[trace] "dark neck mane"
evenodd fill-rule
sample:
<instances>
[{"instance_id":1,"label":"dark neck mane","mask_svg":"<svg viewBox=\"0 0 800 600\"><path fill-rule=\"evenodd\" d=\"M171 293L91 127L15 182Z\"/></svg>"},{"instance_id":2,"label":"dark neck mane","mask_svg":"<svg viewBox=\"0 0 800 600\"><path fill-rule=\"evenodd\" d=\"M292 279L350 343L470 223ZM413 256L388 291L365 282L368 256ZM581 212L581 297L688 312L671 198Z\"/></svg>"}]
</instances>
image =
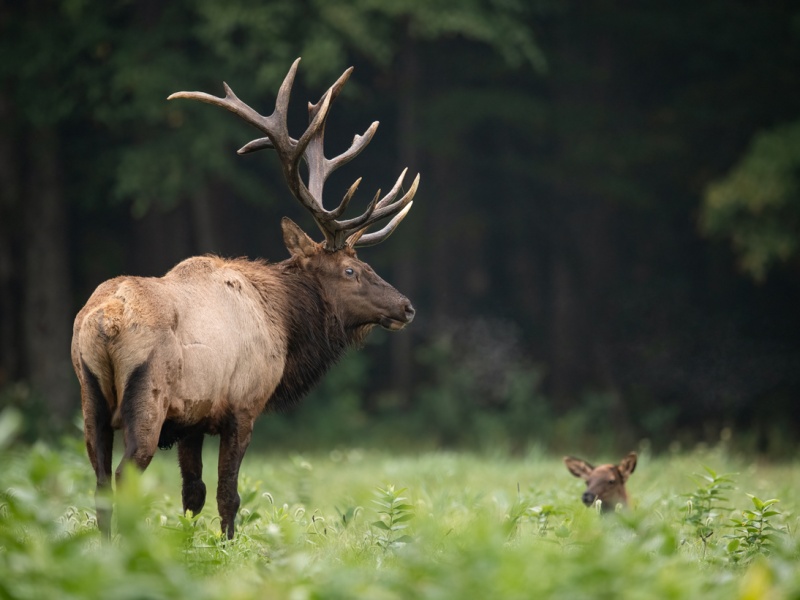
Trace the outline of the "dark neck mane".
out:
<instances>
[{"instance_id":1,"label":"dark neck mane","mask_svg":"<svg viewBox=\"0 0 800 600\"><path fill-rule=\"evenodd\" d=\"M298 402L346 352L350 346L360 345L371 327L346 328L325 297L324 293L315 277L288 261L275 266L282 270L282 280L286 286L287 300L284 315L284 321L287 333L287 355L283 376L267 406L279 410L289 408Z\"/></svg>"}]
</instances>

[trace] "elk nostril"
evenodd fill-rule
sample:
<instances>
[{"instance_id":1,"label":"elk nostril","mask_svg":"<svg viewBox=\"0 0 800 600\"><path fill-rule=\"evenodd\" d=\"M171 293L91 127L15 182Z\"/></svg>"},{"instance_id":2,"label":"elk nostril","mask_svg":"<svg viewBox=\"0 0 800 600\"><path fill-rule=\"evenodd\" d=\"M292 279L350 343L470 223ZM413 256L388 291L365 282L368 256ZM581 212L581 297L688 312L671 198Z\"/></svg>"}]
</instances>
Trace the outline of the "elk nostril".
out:
<instances>
[{"instance_id":1,"label":"elk nostril","mask_svg":"<svg viewBox=\"0 0 800 600\"><path fill-rule=\"evenodd\" d=\"M593 503L595 499L595 495L593 493L586 491L582 496L582 501L585 505L589 506Z\"/></svg>"},{"instance_id":2,"label":"elk nostril","mask_svg":"<svg viewBox=\"0 0 800 600\"><path fill-rule=\"evenodd\" d=\"M405 307L405 313L406 317L409 321L413 318L415 314L415 310L412 305L409 302Z\"/></svg>"}]
</instances>

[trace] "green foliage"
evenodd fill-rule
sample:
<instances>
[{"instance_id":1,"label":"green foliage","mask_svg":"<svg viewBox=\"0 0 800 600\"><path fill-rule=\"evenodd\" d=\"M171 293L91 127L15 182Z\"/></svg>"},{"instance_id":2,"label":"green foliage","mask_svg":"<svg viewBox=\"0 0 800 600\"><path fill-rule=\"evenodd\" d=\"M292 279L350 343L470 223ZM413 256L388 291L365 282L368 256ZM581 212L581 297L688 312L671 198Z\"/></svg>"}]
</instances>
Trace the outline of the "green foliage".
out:
<instances>
[{"instance_id":1,"label":"green foliage","mask_svg":"<svg viewBox=\"0 0 800 600\"><path fill-rule=\"evenodd\" d=\"M0 49L5 59L0 66L0 79L26 125L61 125L70 122L99 126L103 149L87 186L105 188L101 198L80 200L93 205L110 200L130 204L134 215L141 216L153 208L168 209L203 190L221 183L257 204L265 202L265 181L248 170L233 151L247 141L244 125L224 115L211 116L207 109L165 100L170 93L186 88L221 92L221 80L227 80L242 98L260 109L270 104L291 62L298 56L304 57L299 86L307 83L320 97L326 86L352 62L352 55L384 69L391 64L406 39L435 40L457 35L484 45L509 64L543 68L544 60L526 20L532 12L526 3L515 0L499 2L409 1L388 4L367 0L293 2L286 0L261 4L256 11L250 3L236 0L222 4L214 0L178 1L147 8L128 2L110 2L97 5L71 0L49 0L30 10L12 10L0 23ZM353 82L345 93L352 94L359 84ZM59 93L42 94L42 85Z\"/></svg>"},{"instance_id":2,"label":"green foliage","mask_svg":"<svg viewBox=\"0 0 800 600\"><path fill-rule=\"evenodd\" d=\"M725 537L731 538L727 546L728 551L736 561L751 559L755 556L768 553L769 549L775 545L777 536L781 534L781 530L773 525L775 517L779 516L781 512L771 507L779 502L779 499L761 500L752 494L748 494L755 508L742 511L742 518L732 518L731 523L735 532Z\"/></svg>"},{"instance_id":3,"label":"green foliage","mask_svg":"<svg viewBox=\"0 0 800 600\"><path fill-rule=\"evenodd\" d=\"M407 498L399 495L406 491L404 487L396 491L394 486L390 484L383 488L378 488L375 492L376 497L373 501L379 508L378 512L379 518L370 524L373 530L373 535L376 545L385 551L399 547L412 541L412 536L402 533L408 526L408 522L414 518L414 506L407 503Z\"/></svg>"},{"instance_id":4,"label":"green foliage","mask_svg":"<svg viewBox=\"0 0 800 600\"><path fill-rule=\"evenodd\" d=\"M542 538L559 541L565 543L571 535L571 531L568 526L567 517L569 513L553 503L538 504L526 496L520 493L518 485L518 500L509 510L505 524L509 537L513 538L519 534L526 523L531 524L535 533Z\"/></svg>"},{"instance_id":5,"label":"green foliage","mask_svg":"<svg viewBox=\"0 0 800 600\"><path fill-rule=\"evenodd\" d=\"M796 532L800 468L760 463L753 498L725 491L732 506L745 500L755 508L744 513L751 524L761 523L761 543L754 536L731 561L704 561L677 537L683 521L679 494L689 465L712 454L646 460L628 485L636 507L628 512L601 517L578 502L573 480L558 459L535 454L519 458L441 452L394 455L349 450L345 456L249 455L240 478L242 508L234 541L222 538L212 494L201 515L181 515L174 452L159 454L144 475L130 471L116 497L117 516L113 541L102 540L94 524L93 475L78 443L57 449L40 444L0 451L0 597L7 598L298 598L363 598L582 597L649 598L795 597L800 591L796 568L800 547ZM717 528L738 539L745 530L719 522ZM778 494L785 511L775 512L774 501L753 500ZM785 531L778 543L762 541L775 533L769 527ZM714 460L733 467L732 459L713 454ZM374 484L380 480L402 482L402 486ZM413 522L413 542L404 536ZM213 491L213 468L206 483Z\"/></svg>"},{"instance_id":6,"label":"green foliage","mask_svg":"<svg viewBox=\"0 0 800 600\"><path fill-rule=\"evenodd\" d=\"M526 22L536 9L529 3L516 0L492 0L488 2L480 0L436 0L432 1L406 0L388 3L377 0L357 0L352 3L354 9L351 14L363 14L370 18L391 23L406 23L411 37L415 39L432 40L454 36L462 36L466 39L482 43L499 52L505 61L513 65L527 64L544 70L545 61L540 49L535 42L532 33Z\"/></svg>"},{"instance_id":7,"label":"green foliage","mask_svg":"<svg viewBox=\"0 0 800 600\"><path fill-rule=\"evenodd\" d=\"M384 67L389 65L398 52L401 38L406 35L415 40L434 40L456 36L484 44L497 52L511 65L526 64L543 70L545 61L526 21L535 11L529 3L513 0L484 2L479 0L462 1L456 0L406 0L388 3L377 0L350 0L334 3L316 0L305 3L289 2L274 2L253 11L247 3L239 1L221 5L211 0L204 0L197 4L200 21L196 33L223 59L248 65L257 65L255 77L259 83L273 83L283 77L284 71L266 58L292 60L295 55L303 55L313 70L309 79L316 84L322 81L320 77L344 69L347 53L353 52L373 63ZM261 42L264 38L276 42L267 47ZM316 15L314 20L307 19L310 13Z\"/></svg>"},{"instance_id":8,"label":"green foliage","mask_svg":"<svg viewBox=\"0 0 800 600\"><path fill-rule=\"evenodd\" d=\"M764 280L770 270L778 265L800 258L800 122L794 122L758 134L740 161L725 178L709 186L706 192L701 215L701 223L704 230L709 235L730 240L745 272L758 281Z\"/></svg>"},{"instance_id":9,"label":"green foliage","mask_svg":"<svg viewBox=\"0 0 800 600\"><path fill-rule=\"evenodd\" d=\"M704 558L710 538L718 531L720 518L723 513L731 511L727 505L729 501L728 494L734 489L733 485L732 474L719 474L705 465L706 474L695 474L693 479L697 485L696 489L684 495L687 499L684 509L685 511L684 522L691 526L694 534L703 543L703 554Z\"/></svg>"},{"instance_id":10,"label":"green foliage","mask_svg":"<svg viewBox=\"0 0 800 600\"><path fill-rule=\"evenodd\" d=\"M0 414L0 451L5 450L12 442L22 428L23 421L22 416L19 411L13 408L5 408Z\"/></svg>"}]
</instances>

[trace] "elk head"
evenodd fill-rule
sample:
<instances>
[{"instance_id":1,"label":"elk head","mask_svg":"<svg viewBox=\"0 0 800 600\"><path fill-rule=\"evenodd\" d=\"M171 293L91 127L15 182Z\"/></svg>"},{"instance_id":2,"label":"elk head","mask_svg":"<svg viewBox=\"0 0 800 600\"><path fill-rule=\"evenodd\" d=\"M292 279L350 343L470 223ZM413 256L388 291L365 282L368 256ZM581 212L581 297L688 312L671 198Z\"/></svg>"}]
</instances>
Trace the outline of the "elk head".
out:
<instances>
[{"instance_id":1,"label":"elk head","mask_svg":"<svg viewBox=\"0 0 800 600\"><path fill-rule=\"evenodd\" d=\"M597 467L581 459L568 456L563 459L570 473L586 482L586 490L582 496L582 501L587 507L592 505L598 500L602 502L601 511L606 512L613 511L617 503L627 507L627 493L625 487L626 482L635 469L637 461L637 456L635 452L630 452L618 465L604 464Z\"/></svg>"},{"instance_id":2,"label":"elk head","mask_svg":"<svg viewBox=\"0 0 800 600\"><path fill-rule=\"evenodd\" d=\"M314 274L322 289L331 291L327 299L334 313L339 316L345 329L349 331L359 331L377 325L392 331L400 330L413 320L415 312L411 302L384 280L367 264L358 259L353 248L348 246L333 252L327 251L321 243L316 243L288 218L284 218L282 222L284 241L292 257L292 262L301 269Z\"/></svg>"},{"instance_id":3,"label":"elk head","mask_svg":"<svg viewBox=\"0 0 800 600\"><path fill-rule=\"evenodd\" d=\"M197 100L227 109L267 135L247 143L237 153L244 154L264 149L275 149L280 160L283 176L293 196L311 214L324 237L324 242L316 243L287 217L282 221L284 240L292 258L289 262L294 266L313 274L328 293L326 298L347 329L356 330L378 325L390 330L400 330L413 319L414 310L409 300L378 276L368 265L357 258L354 248L377 244L389 236L410 210L419 182L418 174L407 192L400 194L406 173L404 169L388 193L382 196L379 189L362 215L346 219L341 218L361 182L361 177L351 185L338 205L329 211L323 207L323 187L331 173L357 156L369 143L377 130L378 122L373 122L364 134L355 136L349 148L337 157L325 158L323 148L325 127L331 105L352 73L352 67L346 70L317 103L308 105L309 126L297 140L288 133L287 116L290 94L300 59L297 58L288 72L278 92L274 111L268 116L263 116L239 99L225 82L225 96L221 98L202 92L176 92L169 99L184 98ZM388 223L379 231L367 233L371 225L388 218ZM308 182L303 180L300 170L301 159L308 167Z\"/></svg>"}]
</instances>

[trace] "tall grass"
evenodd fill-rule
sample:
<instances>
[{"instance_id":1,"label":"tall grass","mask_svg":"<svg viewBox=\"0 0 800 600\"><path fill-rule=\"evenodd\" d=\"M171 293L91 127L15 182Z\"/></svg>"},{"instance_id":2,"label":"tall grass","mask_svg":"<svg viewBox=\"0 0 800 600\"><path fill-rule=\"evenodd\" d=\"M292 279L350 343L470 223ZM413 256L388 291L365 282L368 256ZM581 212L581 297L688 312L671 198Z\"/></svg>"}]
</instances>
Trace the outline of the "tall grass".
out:
<instances>
[{"instance_id":1,"label":"tall grass","mask_svg":"<svg viewBox=\"0 0 800 600\"><path fill-rule=\"evenodd\" d=\"M130 472L117 496L114 540L103 541L94 525L94 479L80 440L68 439L56 444L0 449L0 598L296 598L763 598L800 598L799 539L800 463L764 464L717 449L654 457L645 452L628 484L633 509L604 518L579 502L583 484L568 474L559 458L534 450L519 458L503 453L430 452L393 454L348 448L310 454L248 454L239 480L242 505L234 541L222 539L212 493L201 515L182 515L175 452L160 452L145 474ZM732 487L724 489L725 502L715 502L700 526L686 503L704 497L706 467L728 476ZM213 443L206 457L208 490L215 490ZM770 540L746 539L766 523ZM592 456L592 460L614 460L614 456ZM760 510L749 494L762 501Z\"/></svg>"}]
</instances>

